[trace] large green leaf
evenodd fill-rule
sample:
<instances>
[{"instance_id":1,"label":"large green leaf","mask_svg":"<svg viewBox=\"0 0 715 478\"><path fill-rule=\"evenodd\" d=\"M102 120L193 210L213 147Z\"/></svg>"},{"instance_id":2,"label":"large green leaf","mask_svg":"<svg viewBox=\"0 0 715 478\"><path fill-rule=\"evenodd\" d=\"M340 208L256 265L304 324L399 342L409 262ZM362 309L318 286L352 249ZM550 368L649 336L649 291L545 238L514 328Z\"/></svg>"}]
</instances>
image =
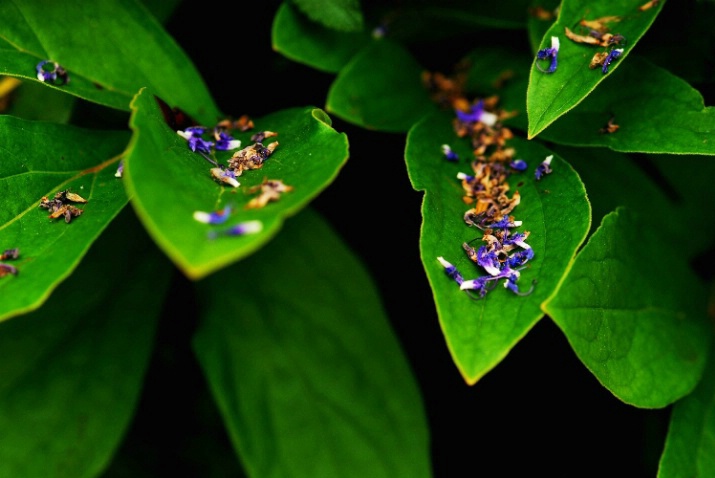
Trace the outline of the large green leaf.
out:
<instances>
[{"instance_id":1,"label":"large green leaf","mask_svg":"<svg viewBox=\"0 0 715 478\"><path fill-rule=\"evenodd\" d=\"M74 275L62 284L42 308L32 313L0 324L0 446L0 477L70 478L95 477L105 468L119 444L132 417L142 386L143 376L149 361L155 327L164 295L168 287L171 269L169 262L158 254L127 208L96 243ZM3 301L10 298L3 292Z\"/></svg>"},{"instance_id":2,"label":"large green leaf","mask_svg":"<svg viewBox=\"0 0 715 478\"><path fill-rule=\"evenodd\" d=\"M426 114L435 110L436 106L430 99L422 83L421 75L423 70L403 45L384 38L372 42L359 53L342 69L330 88L326 105L327 111L348 122L367 129L389 132L407 132L412 125Z\"/></svg>"},{"instance_id":3,"label":"large green leaf","mask_svg":"<svg viewBox=\"0 0 715 478\"><path fill-rule=\"evenodd\" d=\"M428 429L418 387L364 267L317 214L307 208L300 216L288 221L280 235L260 252L197 283L203 320L193 344L228 428L232 440L248 474L253 477L409 477L431 477Z\"/></svg>"},{"instance_id":4,"label":"large green leaf","mask_svg":"<svg viewBox=\"0 0 715 478\"><path fill-rule=\"evenodd\" d=\"M557 20L546 33L540 44L539 49L551 47L552 37L559 38L558 66L555 72L549 74L539 71L535 58L531 69L527 95L528 125L528 137L533 138L561 116L565 114L586 98L603 80L616 71L651 25L662 8L662 2L649 9L642 11L638 8L645 3L641 0L614 0L595 3L587 0L564 0L561 4ZM565 28L581 34L577 27L582 19L592 21L609 16L619 16L621 21L606 24L613 34L619 34L626 38L626 43L617 46L624 49L620 57L613 61L607 74L602 73L601 68L590 69L589 65L594 54L605 50L604 47L575 42L565 37ZM540 65L545 69L547 65Z\"/></svg>"},{"instance_id":5,"label":"large green leaf","mask_svg":"<svg viewBox=\"0 0 715 478\"><path fill-rule=\"evenodd\" d=\"M703 373L711 331L707 318L707 294L703 285L683 261L674 257L673 244L656 229L627 208L620 208L608 215L577 257L573 267L556 294L545 304L544 309L562 330L579 358L604 386L625 403L644 408L662 408L692 392Z\"/></svg>"},{"instance_id":6,"label":"large green leaf","mask_svg":"<svg viewBox=\"0 0 715 478\"><path fill-rule=\"evenodd\" d=\"M325 72L336 73L363 47L371 40L368 31L351 32L337 31L311 21L289 2L282 2L274 18L271 33L273 49L293 61L301 63Z\"/></svg>"},{"instance_id":7,"label":"large green leaf","mask_svg":"<svg viewBox=\"0 0 715 478\"><path fill-rule=\"evenodd\" d=\"M673 407L670 423L664 449L660 459L658 474L658 478L703 477L715 476L715 410L715 352L711 345L710 357L705 374L695 390L689 395L677 402Z\"/></svg>"},{"instance_id":8,"label":"large green leaf","mask_svg":"<svg viewBox=\"0 0 715 478\"><path fill-rule=\"evenodd\" d=\"M599 148L579 148L556 145L553 150L567 159L578 172L586 187L593 210L592 231L600 224L602 218L619 206L624 206L638 213L641 219L652 224L658 224L664 237L677 237L683 231L683 224L698 224L698 233L690 235L687 241L683 241L670 252L668 260L686 261L712 245L715 229L715 212L703 205L715 203L715 190L708 185L715 172L715 162L706 160L700 156L684 155L649 155L641 160L642 166L628 155ZM653 173L646 173L649 168Z\"/></svg>"},{"instance_id":9,"label":"large green leaf","mask_svg":"<svg viewBox=\"0 0 715 478\"><path fill-rule=\"evenodd\" d=\"M186 55L141 2L134 0L110 0L98 2L71 0L55 3L38 0L8 0L0 4L0 73L36 81L36 65L43 60L56 61L68 71L70 82L65 85L46 85L90 101L114 108L128 111L131 100L141 87L152 87L170 105L179 107L201 121L215 121L220 115L201 77Z\"/></svg>"},{"instance_id":10,"label":"large green leaf","mask_svg":"<svg viewBox=\"0 0 715 478\"><path fill-rule=\"evenodd\" d=\"M529 168L522 176L514 175L509 180L511 191L520 191L521 201L512 214L524 224L518 230L531 232L527 242L533 248L535 256L521 276L521 290L527 290L533 281L537 281L533 293L525 297L516 296L501 284L481 300L471 300L445 272L437 257L441 256L454 265L468 281L484 274L466 255L462 248L462 243L481 238L481 231L467 226L462 218L468 208L462 200L463 190L457 175L460 171L470 174L469 158L473 157L467 139L456 140L449 114L439 113L421 120L408 134L406 158L410 179L415 189L425 191L422 208L423 222L420 240L421 257L433 292L441 326L454 361L467 383L473 384L502 360L510 350L543 315L540 305L553 291L570 265L576 250L584 239L590 224L590 208L583 185L575 172L567 163L557 156L552 159L553 172L537 182L534 178L535 167L551 153L538 143L515 138L509 144L516 149L516 155L528 162ZM440 149L441 144L450 144L463 160L451 162L445 160Z\"/></svg>"},{"instance_id":11,"label":"large green leaf","mask_svg":"<svg viewBox=\"0 0 715 478\"><path fill-rule=\"evenodd\" d=\"M715 128L715 107L705 107L702 95L683 80L635 55L627 63L604 82L602 86L571 111L557 120L540 135L542 139L574 146L605 146L617 151L631 152L694 154L715 155L715 143L712 139L712 132ZM614 133L605 134L600 131L612 116L619 127Z\"/></svg>"},{"instance_id":12,"label":"large green leaf","mask_svg":"<svg viewBox=\"0 0 715 478\"><path fill-rule=\"evenodd\" d=\"M0 250L19 248L19 258L11 263L20 271L17 275L9 275L0 278L0 289L3 299L0 303L0 320L33 310L40 306L61 281L70 275L94 241L128 201L123 185L114 175L123 150L129 139L128 132L96 131L49 123L28 121L8 116L0 116L0 142L3 146L3 155L0 161L0 188L4 192L0 201ZM86 204L75 204L85 212L66 223L63 218L48 219L49 210L39 207L42 197L52 199L56 193L68 189L87 200Z\"/></svg>"},{"instance_id":13,"label":"large green leaf","mask_svg":"<svg viewBox=\"0 0 715 478\"><path fill-rule=\"evenodd\" d=\"M67 123L70 119L75 98L57 91L56 89L47 88L35 82L21 81L13 77L3 77L0 82L14 83L13 91L7 92L7 100L6 109L2 113L19 117L30 120L49 121L60 123Z\"/></svg>"},{"instance_id":14,"label":"large green leaf","mask_svg":"<svg viewBox=\"0 0 715 478\"><path fill-rule=\"evenodd\" d=\"M210 170L213 166L199 154L191 151L186 141L167 125L155 97L150 90L142 90L133 104L134 111L131 122L135 135L127 153L124 179L133 196L132 203L150 234L164 251L190 279L200 278L250 254L270 240L279 230L285 218L294 215L331 183L349 156L347 137L331 128L331 120L322 110L310 107L285 110L254 120L255 129L234 136L242 141L242 149L252 144L251 135L263 130L279 133L277 137L266 140L266 145L277 140L279 145L260 170L248 170L238 177L241 186L236 188L213 181ZM294 189L262 208L246 210L246 205L255 195L250 192L252 187L260 186L264 179L280 180ZM213 240L208 239L209 231L227 228L246 221L262 221L263 227L259 233L237 237L219 237ZM211 226L194 220L194 211L210 212L221 210L231 206L234 212L224 225ZM224 166L233 152L229 151L218 155L218 163Z\"/></svg>"}]
</instances>

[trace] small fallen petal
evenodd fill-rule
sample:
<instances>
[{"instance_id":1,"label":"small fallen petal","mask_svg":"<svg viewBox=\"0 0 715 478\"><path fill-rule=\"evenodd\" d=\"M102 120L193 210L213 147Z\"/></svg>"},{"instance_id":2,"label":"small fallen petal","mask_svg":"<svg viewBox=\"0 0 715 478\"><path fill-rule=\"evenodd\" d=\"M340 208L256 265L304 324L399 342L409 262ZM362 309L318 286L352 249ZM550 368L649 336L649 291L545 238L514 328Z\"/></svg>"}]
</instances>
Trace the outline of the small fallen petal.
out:
<instances>
[{"instance_id":1,"label":"small fallen petal","mask_svg":"<svg viewBox=\"0 0 715 478\"><path fill-rule=\"evenodd\" d=\"M210 172L212 176L216 181L224 183L229 185L233 187L239 187L240 185L239 181L236 178L235 174L232 170L228 169L223 169L219 167L214 168L210 168Z\"/></svg>"},{"instance_id":2,"label":"small fallen petal","mask_svg":"<svg viewBox=\"0 0 715 478\"><path fill-rule=\"evenodd\" d=\"M225 222L229 217L232 210L231 206L227 206L222 210L212 212L196 211L193 214L194 219L200 222L207 224L221 224Z\"/></svg>"},{"instance_id":3,"label":"small fallen petal","mask_svg":"<svg viewBox=\"0 0 715 478\"><path fill-rule=\"evenodd\" d=\"M209 239L214 239L220 235L235 236L239 236L257 233L261 231L263 227L263 223L259 220L252 220L239 223L228 229L221 231L210 231L208 235Z\"/></svg>"},{"instance_id":4,"label":"small fallen petal","mask_svg":"<svg viewBox=\"0 0 715 478\"><path fill-rule=\"evenodd\" d=\"M123 160L120 160L119 163L118 167L115 173L115 177L121 178L123 175L124 165Z\"/></svg>"}]
</instances>

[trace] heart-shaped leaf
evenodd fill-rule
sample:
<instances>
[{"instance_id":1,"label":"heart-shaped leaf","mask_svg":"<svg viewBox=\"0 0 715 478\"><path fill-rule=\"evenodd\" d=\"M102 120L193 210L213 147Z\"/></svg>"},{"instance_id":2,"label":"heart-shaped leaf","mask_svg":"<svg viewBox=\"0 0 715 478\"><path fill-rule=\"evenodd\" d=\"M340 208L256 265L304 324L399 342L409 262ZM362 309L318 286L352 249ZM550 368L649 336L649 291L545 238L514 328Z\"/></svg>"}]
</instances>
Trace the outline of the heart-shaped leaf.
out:
<instances>
[{"instance_id":1,"label":"heart-shaped leaf","mask_svg":"<svg viewBox=\"0 0 715 478\"><path fill-rule=\"evenodd\" d=\"M278 237L258 253L197 283L202 299L202 323L194 340L195 349L239 455L249 476L339 477L432 477L427 423L418 387L364 267L317 214L306 208L295 221L288 221Z\"/></svg>"},{"instance_id":2,"label":"heart-shaped leaf","mask_svg":"<svg viewBox=\"0 0 715 478\"><path fill-rule=\"evenodd\" d=\"M359 53L342 69L330 88L326 105L327 111L346 121L367 129L389 132L407 132L412 125L427 113L434 111L436 107L429 97L421 79L423 69L404 46L384 38L372 42Z\"/></svg>"},{"instance_id":3,"label":"heart-shaped leaf","mask_svg":"<svg viewBox=\"0 0 715 478\"><path fill-rule=\"evenodd\" d=\"M532 139L558 118L571 110L585 98L609 75L618 69L653 22L663 6L659 1L652 8L642 9L644 2L640 0L607 1L595 3L584 0L564 0L561 4L557 20L548 30L539 46L539 50L554 48L553 38L558 39L557 54L549 56L543 60L535 58L531 69L527 95L528 125L528 137ZM604 67L590 68L594 54L621 49L622 53L612 61L604 74ZM595 39L590 33L595 28L600 29L602 45L596 45L568 39L567 32ZM612 43L602 34L621 35L623 40ZM551 65L557 65L556 70L547 74L539 69L547 71ZM598 23L588 23L584 26L582 21Z\"/></svg>"},{"instance_id":4,"label":"heart-shaped leaf","mask_svg":"<svg viewBox=\"0 0 715 478\"><path fill-rule=\"evenodd\" d=\"M171 275L171 264L159 255L129 209L125 210L95 244L73 276L59 286L56 293L38 311L0 323L0 349L2 353L2 371L0 384L0 476L30 477L96 477L104 470L122 439L132 416L142 388L143 377L151 355L154 331ZM2 292L3 302L13 297Z\"/></svg>"},{"instance_id":5,"label":"heart-shaped leaf","mask_svg":"<svg viewBox=\"0 0 715 478\"><path fill-rule=\"evenodd\" d=\"M0 3L0 62L3 66L3 74L38 81L36 68L39 62L47 60L57 63L67 71L70 82L63 84L42 83L48 86L102 105L128 111L131 100L141 87L151 86L170 106L178 106L199 121L214 121L220 114L199 73L177 44L139 1L110 0L99 2L86 2L79 0L68 0L57 4L38 0L10 0Z\"/></svg>"},{"instance_id":6,"label":"heart-shaped leaf","mask_svg":"<svg viewBox=\"0 0 715 478\"><path fill-rule=\"evenodd\" d=\"M552 173L536 182L534 174L536 168L551 152L538 143L515 138L508 143L530 166L523 176L513 174L508 181L512 191L520 191L521 201L511 214L524 225L518 231L531 231L527 241L535 253L520 277L522 291L527 290L532 282L536 282L533 293L525 297L518 296L503 287L501 282L481 300L473 300L448 276L437 258L442 257L455 266L467 281L486 274L465 254L461 244L482 238L482 231L466 226L463 216L469 208L462 200L464 193L458 173L470 173L471 146L467 139L457 139L453 129L450 115L442 112L425 118L413 127L408 134L406 158L410 179L415 189L425 191L422 209L423 223L420 240L421 257L433 292L441 326L454 361L467 383L473 384L502 360L510 350L543 315L539 304L552 293L569 266L576 250L585 238L590 224L590 208L583 185L574 170L558 156L552 157ZM449 144L462 160L455 162L445 161L441 151L441 144Z\"/></svg>"},{"instance_id":7,"label":"heart-shaped leaf","mask_svg":"<svg viewBox=\"0 0 715 478\"><path fill-rule=\"evenodd\" d=\"M213 166L198 153L191 151L186 140L166 124L155 96L148 90L142 90L133 103L134 112L130 121L135 133L126 158L124 180L133 197L132 203L150 234L161 248L189 278L198 279L250 254L270 240L279 230L284 220L302 209L335 178L348 157L348 143L345 135L337 132L331 127L331 120L322 110L311 107L288 109L254 120L254 130L234 135L242 142L241 149L251 146L251 135L265 130L279 134L265 141L266 146L277 141L279 145L259 170L248 170L237 178L241 185L236 188L214 181L210 172ZM265 179L282 181L293 190L283 193L278 201L270 202L261 208L247 209L249 202L259 194L252 189L260 188ZM239 237L219 237L210 240L209 235L243 223L255 224L258 220L263 226L259 232ZM206 212L224 211L231 209L227 222L218 226L201 223L194 218L195 211ZM217 164L225 167L227 160L236 152L225 151L217 156Z\"/></svg>"},{"instance_id":8,"label":"heart-shaped leaf","mask_svg":"<svg viewBox=\"0 0 715 478\"><path fill-rule=\"evenodd\" d=\"M336 73L362 48L370 41L370 35L367 31L353 32L339 31L325 27L310 20L289 2L282 2L273 20L271 36L274 50L292 60L329 73Z\"/></svg>"},{"instance_id":9,"label":"heart-shaped leaf","mask_svg":"<svg viewBox=\"0 0 715 478\"><path fill-rule=\"evenodd\" d=\"M70 275L94 241L125 205L128 200L122 183L115 175L118 163L129 138L128 132L98 131L49 123L28 121L9 116L0 116L0 142L3 146L3 157L0 163L0 187L3 193L0 203L0 252L16 248L20 251L18 259L1 261L17 268L18 274L0 277L0 287L3 299L0 303L0 320L33 310L40 306L61 281ZM85 199L86 203L64 200L60 202L84 211L80 216L70 216L71 223L66 223L62 213L56 218L47 218L53 210L40 207L43 197L54 202L56 194L67 190Z\"/></svg>"},{"instance_id":10,"label":"heart-shaped leaf","mask_svg":"<svg viewBox=\"0 0 715 478\"><path fill-rule=\"evenodd\" d=\"M556 294L545 303L544 309L562 330L579 358L604 386L625 403L644 408L662 408L690 393L702 376L711 334L711 329L707 319L707 292L690 268L681 260L673 260L673 244L629 209L620 208L606 217L577 257L571 270Z\"/></svg>"},{"instance_id":11,"label":"heart-shaped leaf","mask_svg":"<svg viewBox=\"0 0 715 478\"><path fill-rule=\"evenodd\" d=\"M710 358L703 378L692 393L675 403L673 407L664 449L659 462L658 478L676 478L684 476L705 477L715 475L715 457L712 451L715 450L715 387L715 352L711 344Z\"/></svg>"}]
</instances>

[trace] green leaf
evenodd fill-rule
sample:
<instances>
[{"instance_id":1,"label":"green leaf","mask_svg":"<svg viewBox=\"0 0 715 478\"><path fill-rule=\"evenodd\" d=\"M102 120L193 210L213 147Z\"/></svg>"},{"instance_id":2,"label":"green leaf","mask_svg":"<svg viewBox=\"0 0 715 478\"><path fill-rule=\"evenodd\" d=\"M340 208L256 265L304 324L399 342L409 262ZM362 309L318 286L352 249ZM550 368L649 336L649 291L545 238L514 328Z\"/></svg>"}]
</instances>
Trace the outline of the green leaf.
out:
<instances>
[{"instance_id":1,"label":"green leaf","mask_svg":"<svg viewBox=\"0 0 715 478\"><path fill-rule=\"evenodd\" d=\"M154 332L163 297L168 287L171 269L169 263L155 254L155 249L127 209L96 243L74 275L64 282L40 310L0 324L0 348L2 355L0 384L0 476L56 478L98 477L118 446L133 415L152 348ZM3 302L9 296L3 293Z\"/></svg>"},{"instance_id":2,"label":"green leaf","mask_svg":"<svg viewBox=\"0 0 715 478\"><path fill-rule=\"evenodd\" d=\"M213 166L199 154L190 151L187 141L166 125L154 95L148 90L142 90L133 104L134 111L131 122L135 135L126 158L124 180L133 197L132 204L150 234L160 247L189 278L198 279L250 254L268 242L280 229L284 220L298 212L332 182L348 158L348 143L345 135L334 130L329 117L320 109L305 107L280 111L254 121L255 130L233 135L242 141L242 149L252 144L251 135L262 130L276 132L279 136L265 140L265 145L277 140L280 144L261 169L247 171L237 178L242 185L236 189L213 181L210 170ZM247 203L258 194L250 190L260 186L264 179L280 180L294 189L282 195L279 201L268 203L264 208L245 210ZM263 227L260 232L239 237L219 237L214 240L208 239L209 231L223 230L246 221L262 221ZM219 226L211 226L193 219L194 211L213 212L228 207L234 209L227 222ZM225 166L233 152L220 152L218 163Z\"/></svg>"},{"instance_id":3,"label":"green leaf","mask_svg":"<svg viewBox=\"0 0 715 478\"><path fill-rule=\"evenodd\" d=\"M575 146L604 146L617 151L633 152L715 155L715 142L712 138L712 132L715 128L715 107L706 107L702 95L683 80L635 55L606 81L603 85L570 112L557 120L539 136L545 140ZM615 133L605 134L601 131L611 117L619 127Z\"/></svg>"},{"instance_id":4,"label":"green leaf","mask_svg":"<svg viewBox=\"0 0 715 478\"><path fill-rule=\"evenodd\" d=\"M336 73L362 48L370 41L370 35L367 31L355 32L346 32L334 30L315 23L302 14L289 2L282 2L274 18L271 34L273 49L291 60L325 72Z\"/></svg>"},{"instance_id":5,"label":"green leaf","mask_svg":"<svg viewBox=\"0 0 715 478\"><path fill-rule=\"evenodd\" d=\"M620 208L608 215L577 257L573 267L556 294L545 303L544 310L563 331L576 354L602 385L624 402L641 408L662 408L690 393L702 376L711 333L707 318L707 295L705 289L687 265L678 258L671 242L628 208Z\"/></svg>"},{"instance_id":6,"label":"green leaf","mask_svg":"<svg viewBox=\"0 0 715 478\"><path fill-rule=\"evenodd\" d=\"M233 442L249 476L334 477L431 477L428 427L418 387L365 268L319 216L308 208L297 219L287 222L283 232L264 249L245 260L196 284L203 300L201 307L203 321L194 340L195 350L226 423Z\"/></svg>"},{"instance_id":7,"label":"green leaf","mask_svg":"<svg viewBox=\"0 0 715 478\"><path fill-rule=\"evenodd\" d=\"M122 181L114 176L118 162L130 135L126 132L88 130L70 126L28 121L9 116L0 116L0 142L3 146L3 157L0 163L0 189L4 192L0 201L0 250L18 248L21 256L11 264L17 267L19 274L0 277L0 289L3 299L0 303L0 321L38 308L61 282L72 273L93 242L128 202ZM86 199L86 204L76 203L84 212L67 224L62 218L48 219L49 210L39 207L42 197L54 198L56 193L68 189Z\"/></svg>"},{"instance_id":8,"label":"green leaf","mask_svg":"<svg viewBox=\"0 0 715 478\"><path fill-rule=\"evenodd\" d=\"M388 39L382 39L374 41L354 57L341 71L331 86L328 95L326 106L327 111L348 122L367 129L388 132L407 132L411 126L427 113L434 111L436 107L429 97L421 79L423 69L403 46Z\"/></svg>"},{"instance_id":9,"label":"green leaf","mask_svg":"<svg viewBox=\"0 0 715 478\"><path fill-rule=\"evenodd\" d=\"M662 237L676 237L682 233L683 224L698 224L698 233L690 235L687 241L682 241L673 255L673 260L688 259L712 245L715 229L715 215L703 205L715 203L715 190L708 185L715 172L715 163L700 156L684 155L649 155L637 161L628 155L598 148L578 148L563 146L555 146L554 151L566 158L578 172L585 185L593 210L592 231L596 229L603 218L619 206L624 206L636 212L643 221L660 226Z\"/></svg>"},{"instance_id":10,"label":"green leaf","mask_svg":"<svg viewBox=\"0 0 715 478\"><path fill-rule=\"evenodd\" d=\"M624 0L594 3L587 0L563 0L557 20L547 32L541 42L539 49L551 47L552 36L559 38L558 67L554 73L549 74L538 71L536 58L531 69L527 95L528 125L528 138L534 138L558 118L568 112L587 97L603 80L616 71L651 25L662 7L662 3L641 12L638 7L645 3L641 0ZM589 65L594 54L607 48L572 41L565 36L565 27L576 33L580 33L577 27L582 19L591 21L609 16L619 16L621 21L606 23L611 33L625 36L626 43L617 47L625 49L620 57L613 61L607 74L602 73L601 68L591 69ZM548 61L544 60L544 65L539 59L538 64L545 70L548 66Z\"/></svg>"},{"instance_id":11,"label":"green leaf","mask_svg":"<svg viewBox=\"0 0 715 478\"><path fill-rule=\"evenodd\" d=\"M75 98L57 91L56 89L44 87L36 82L23 82L13 77L5 77L0 80L0 84L13 84L12 91L7 93L8 104L6 109L2 110L3 114L11 115L30 120L49 121L60 123L67 123L70 119ZM0 85L0 90L4 89ZM0 94L0 98L4 95Z\"/></svg>"},{"instance_id":12,"label":"green leaf","mask_svg":"<svg viewBox=\"0 0 715 478\"><path fill-rule=\"evenodd\" d=\"M715 352L711 344L710 358L703 378L693 392L676 403L673 407L664 449L660 459L658 474L658 478L678 478L686 476L699 477L715 476L715 414Z\"/></svg>"},{"instance_id":13,"label":"green leaf","mask_svg":"<svg viewBox=\"0 0 715 478\"><path fill-rule=\"evenodd\" d=\"M320 0L291 0L303 13L313 21L321 24L330 29L347 32L356 32L362 30L364 21L359 0L332 0L328 1Z\"/></svg>"},{"instance_id":14,"label":"green leaf","mask_svg":"<svg viewBox=\"0 0 715 478\"><path fill-rule=\"evenodd\" d=\"M552 173L537 181L534 177L534 168L552 153L538 143L514 137L508 144L516 149L516 156L527 161L529 169L521 175L512 175L509 180L511 191L520 191L521 202L512 213L516 220L524 221L520 231L531 231L527 241L536 254L521 275L520 290L527 290L533 281L537 281L532 295L520 297L505 289L501 283L482 300L471 300L445 272L437 257L443 257L458 268L466 281L486 274L466 256L461 244L481 238L481 231L468 227L462 217L469 208L462 200L463 190L457 172L471 173L470 160L473 155L468 139L458 139L453 131L450 114L440 113L421 120L408 134L406 158L410 180L415 190L425 191L422 208L423 222L420 240L421 257L433 292L441 326L454 361L467 383L474 384L505 357L509 351L543 315L540 305L552 292L569 267L576 250L585 238L590 222L590 208L583 185L574 170L557 155L552 160ZM456 163L445 160L440 150L441 144L449 144L463 159Z\"/></svg>"},{"instance_id":15,"label":"green leaf","mask_svg":"<svg viewBox=\"0 0 715 478\"><path fill-rule=\"evenodd\" d=\"M75 96L110 107L128 111L131 100L141 87L152 87L170 105L179 107L200 121L214 121L221 116L195 67L176 43L142 4L136 0L110 0L99 2L89 2L74 0L52 3L39 0L11 0L0 3L0 63L3 67L0 73L39 82L36 76L36 65L43 60L56 61L67 70L70 80L66 85L45 85Z\"/></svg>"}]
</instances>

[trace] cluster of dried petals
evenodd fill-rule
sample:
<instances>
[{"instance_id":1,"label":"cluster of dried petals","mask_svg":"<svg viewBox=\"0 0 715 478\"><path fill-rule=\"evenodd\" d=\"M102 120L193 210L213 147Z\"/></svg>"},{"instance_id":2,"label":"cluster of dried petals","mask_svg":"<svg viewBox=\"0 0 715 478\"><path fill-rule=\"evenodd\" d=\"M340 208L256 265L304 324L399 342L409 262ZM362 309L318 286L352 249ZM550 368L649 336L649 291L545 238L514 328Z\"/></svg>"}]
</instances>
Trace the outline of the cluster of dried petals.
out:
<instances>
[{"instance_id":1,"label":"cluster of dried petals","mask_svg":"<svg viewBox=\"0 0 715 478\"><path fill-rule=\"evenodd\" d=\"M273 180L265 179L261 184L250 188L249 192L254 193L252 192L260 191L259 195L249 201L245 207L248 209L259 208L264 207L269 201L276 201L281 198L282 193L292 191L294 187L284 184L282 180Z\"/></svg>"},{"instance_id":2,"label":"cluster of dried petals","mask_svg":"<svg viewBox=\"0 0 715 478\"><path fill-rule=\"evenodd\" d=\"M228 161L228 168L234 173L236 177L240 176L246 170L252 170L262 168L265 162L273 153L280 143L275 141L267 145L261 142L257 142L247 147L235 152Z\"/></svg>"},{"instance_id":3,"label":"cluster of dried petals","mask_svg":"<svg viewBox=\"0 0 715 478\"><path fill-rule=\"evenodd\" d=\"M470 163L471 173L458 173L464 193L461 199L471 207L463 215L464 222L483 231L482 241L485 243L476 249L466 242L462 246L468 258L482 268L487 274L476 279L466 280L456 268L442 257L437 257L447 273L460 285L460 289L466 291L473 297L482 298L500 279L504 279L504 286L518 295L526 295L532 291L521 292L516 284L520 276L520 271L533 256L533 250L525 241L530 232L511 232L515 228L521 226L521 221L517 221L511 214L520 202L521 197L518 191L509 196L510 187L507 180L511 173L523 171L526 165L523 160L514 159L515 150L506 144L513 136L511 130L503 126L502 121L513 114L497 109L499 97L492 96L471 102L460 92L461 81L451 81L443 76L432 74L422 76L431 80L426 84L434 89L441 86L447 90L441 93L432 91L432 98L449 105L455 112L453 125L456 135L461 138L469 137L474 157ZM448 145L442 145L442 153L448 160L457 161L457 157Z\"/></svg>"},{"instance_id":4,"label":"cluster of dried petals","mask_svg":"<svg viewBox=\"0 0 715 478\"><path fill-rule=\"evenodd\" d=\"M64 217L66 223L70 223L73 218L79 216L83 213L83 209L80 209L72 204L70 203L86 203L87 200L78 195L67 190L63 190L55 194L52 200L42 196L39 206L50 211L49 219L55 219L60 217Z\"/></svg>"},{"instance_id":5,"label":"cluster of dried petals","mask_svg":"<svg viewBox=\"0 0 715 478\"><path fill-rule=\"evenodd\" d=\"M18 275L18 269L12 265L0 262L0 278L10 274L14 275ZM19 249L17 248L5 250L0 256L0 261L10 260L16 260L19 256Z\"/></svg>"}]
</instances>

